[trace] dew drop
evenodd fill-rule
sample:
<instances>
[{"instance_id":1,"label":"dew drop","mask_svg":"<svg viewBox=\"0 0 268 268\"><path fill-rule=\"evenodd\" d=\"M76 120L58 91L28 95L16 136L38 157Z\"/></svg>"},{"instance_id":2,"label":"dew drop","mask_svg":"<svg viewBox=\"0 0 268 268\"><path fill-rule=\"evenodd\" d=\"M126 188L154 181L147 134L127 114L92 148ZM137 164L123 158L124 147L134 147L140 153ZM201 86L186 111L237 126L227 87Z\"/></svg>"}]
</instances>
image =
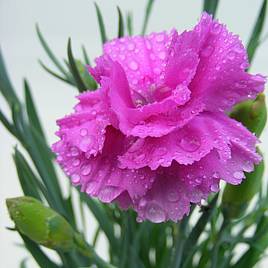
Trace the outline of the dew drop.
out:
<instances>
[{"instance_id":1,"label":"dew drop","mask_svg":"<svg viewBox=\"0 0 268 268\"><path fill-rule=\"evenodd\" d=\"M136 219L137 222L140 223L143 221L141 217L138 216Z\"/></svg>"},{"instance_id":2,"label":"dew drop","mask_svg":"<svg viewBox=\"0 0 268 268\"><path fill-rule=\"evenodd\" d=\"M76 167L79 166L80 162L80 160L79 159L75 159L72 164L72 165Z\"/></svg>"},{"instance_id":3,"label":"dew drop","mask_svg":"<svg viewBox=\"0 0 268 268\"><path fill-rule=\"evenodd\" d=\"M173 202L177 202L179 199L179 193L175 190L170 190L167 196L168 201Z\"/></svg>"},{"instance_id":4,"label":"dew drop","mask_svg":"<svg viewBox=\"0 0 268 268\"><path fill-rule=\"evenodd\" d=\"M221 31L221 26L218 24L214 24L212 27L211 32L214 34L219 34Z\"/></svg>"},{"instance_id":5,"label":"dew drop","mask_svg":"<svg viewBox=\"0 0 268 268\"><path fill-rule=\"evenodd\" d=\"M138 162L142 162L145 158L145 154L140 154L140 155L136 157L136 161Z\"/></svg>"},{"instance_id":6,"label":"dew drop","mask_svg":"<svg viewBox=\"0 0 268 268\"><path fill-rule=\"evenodd\" d=\"M199 137L184 136L179 142L179 146L185 151L189 152L193 152L197 150L198 150L201 145L201 143Z\"/></svg>"},{"instance_id":7,"label":"dew drop","mask_svg":"<svg viewBox=\"0 0 268 268\"><path fill-rule=\"evenodd\" d=\"M161 69L157 67L153 69L153 72L157 75L159 75L161 73Z\"/></svg>"},{"instance_id":8,"label":"dew drop","mask_svg":"<svg viewBox=\"0 0 268 268\"><path fill-rule=\"evenodd\" d=\"M71 178L72 182L72 183L76 184L80 182L80 176L77 174L73 174Z\"/></svg>"},{"instance_id":9,"label":"dew drop","mask_svg":"<svg viewBox=\"0 0 268 268\"><path fill-rule=\"evenodd\" d=\"M88 130L86 128L82 128L80 131L80 135L83 137L87 135L88 134Z\"/></svg>"},{"instance_id":10,"label":"dew drop","mask_svg":"<svg viewBox=\"0 0 268 268\"><path fill-rule=\"evenodd\" d=\"M213 52L214 51L214 47L210 45L206 46L201 52L201 55L205 57L209 57Z\"/></svg>"},{"instance_id":11,"label":"dew drop","mask_svg":"<svg viewBox=\"0 0 268 268\"><path fill-rule=\"evenodd\" d=\"M158 34L156 37L156 41L160 43L161 42L164 40L164 35L162 34Z\"/></svg>"},{"instance_id":12,"label":"dew drop","mask_svg":"<svg viewBox=\"0 0 268 268\"><path fill-rule=\"evenodd\" d=\"M160 59L164 60L166 57L166 53L163 51L158 54L158 55Z\"/></svg>"},{"instance_id":13,"label":"dew drop","mask_svg":"<svg viewBox=\"0 0 268 268\"><path fill-rule=\"evenodd\" d=\"M227 55L228 59L233 60L235 57L236 53L234 51L230 51Z\"/></svg>"},{"instance_id":14,"label":"dew drop","mask_svg":"<svg viewBox=\"0 0 268 268\"><path fill-rule=\"evenodd\" d=\"M97 185L97 182L93 181L89 181L91 182L88 182L87 186L86 191L87 194L91 194L94 193L95 190Z\"/></svg>"},{"instance_id":15,"label":"dew drop","mask_svg":"<svg viewBox=\"0 0 268 268\"><path fill-rule=\"evenodd\" d=\"M129 51L133 51L135 48L135 44L134 43L130 43L130 45L129 43L127 47Z\"/></svg>"},{"instance_id":16,"label":"dew drop","mask_svg":"<svg viewBox=\"0 0 268 268\"><path fill-rule=\"evenodd\" d=\"M111 202L117 194L118 190L118 188L113 186L106 186L102 189L101 190L99 194L99 199L103 202Z\"/></svg>"},{"instance_id":17,"label":"dew drop","mask_svg":"<svg viewBox=\"0 0 268 268\"><path fill-rule=\"evenodd\" d=\"M210 188L212 192L213 191L214 192L218 192L219 191L219 187L218 184L212 184Z\"/></svg>"},{"instance_id":18,"label":"dew drop","mask_svg":"<svg viewBox=\"0 0 268 268\"><path fill-rule=\"evenodd\" d=\"M165 213L161 207L158 204L152 203L148 205L146 209L146 218L151 221L157 223L159 223L165 221L166 218Z\"/></svg>"},{"instance_id":19,"label":"dew drop","mask_svg":"<svg viewBox=\"0 0 268 268\"><path fill-rule=\"evenodd\" d=\"M81 174L85 176L90 174L91 170L91 166L89 164L84 166L83 167L81 173Z\"/></svg>"},{"instance_id":20,"label":"dew drop","mask_svg":"<svg viewBox=\"0 0 268 268\"><path fill-rule=\"evenodd\" d=\"M78 149L74 146L75 147L71 147L70 152L71 150L71 155L74 156L78 156L79 154L79 153Z\"/></svg>"},{"instance_id":21,"label":"dew drop","mask_svg":"<svg viewBox=\"0 0 268 268\"><path fill-rule=\"evenodd\" d=\"M138 65L137 62L133 61L132 60L129 64L129 68L134 71L136 71L138 69Z\"/></svg>"},{"instance_id":22,"label":"dew drop","mask_svg":"<svg viewBox=\"0 0 268 268\"><path fill-rule=\"evenodd\" d=\"M155 154L159 155L157 156L162 156L166 154L167 153L167 149L164 147L159 147L161 148L157 148L155 152Z\"/></svg>"},{"instance_id":23,"label":"dew drop","mask_svg":"<svg viewBox=\"0 0 268 268\"><path fill-rule=\"evenodd\" d=\"M139 206L141 207L145 207L147 203L147 202L145 198L141 198L141 200L139 202Z\"/></svg>"},{"instance_id":24,"label":"dew drop","mask_svg":"<svg viewBox=\"0 0 268 268\"><path fill-rule=\"evenodd\" d=\"M246 161L243 167L244 171L247 172L251 172L254 168L254 166L252 162L248 161Z\"/></svg>"},{"instance_id":25,"label":"dew drop","mask_svg":"<svg viewBox=\"0 0 268 268\"><path fill-rule=\"evenodd\" d=\"M244 178L244 173L241 171L237 171L233 173L234 178L239 180L243 178Z\"/></svg>"},{"instance_id":26,"label":"dew drop","mask_svg":"<svg viewBox=\"0 0 268 268\"><path fill-rule=\"evenodd\" d=\"M82 150L88 150L88 146L90 145L92 141L90 137L88 136L86 137L85 137L81 140L80 145Z\"/></svg>"}]
</instances>

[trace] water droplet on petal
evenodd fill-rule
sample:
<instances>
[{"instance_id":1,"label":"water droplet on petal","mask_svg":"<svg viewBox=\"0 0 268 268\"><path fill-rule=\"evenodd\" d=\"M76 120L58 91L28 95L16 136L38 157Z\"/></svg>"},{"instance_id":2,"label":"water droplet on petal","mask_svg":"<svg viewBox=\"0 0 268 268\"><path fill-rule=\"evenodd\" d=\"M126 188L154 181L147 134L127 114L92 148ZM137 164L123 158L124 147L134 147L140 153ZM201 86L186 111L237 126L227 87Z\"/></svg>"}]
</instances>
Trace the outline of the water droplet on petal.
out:
<instances>
[{"instance_id":1,"label":"water droplet on petal","mask_svg":"<svg viewBox=\"0 0 268 268\"><path fill-rule=\"evenodd\" d=\"M157 67L153 69L153 72L157 75L159 75L161 73L161 69Z\"/></svg>"},{"instance_id":2,"label":"water droplet on petal","mask_svg":"<svg viewBox=\"0 0 268 268\"><path fill-rule=\"evenodd\" d=\"M179 146L184 150L188 152L194 152L194 151L198 150L201 145L201 143L199 137L196 137L186 136L182 138L179 142Z\"/></svg>"},{"instance_id":3,"label":"water droplet on petal","mask_svg":"<svg viewBox=\"0 0 268 268\"><path fill-rule=\"evenodd\" d=\"M81 174L85 176L90 174L91 170L91 167L88 163L88 165L83 166L81 172Z\"/></svg>"},{"instance_id":4,"label":"water droplet on petal","mask_svg":"<svg viewBox=\"0 0 268 268\"><path fill-rule=\"evenodd\" d=\"M219 185L217 184L212 184L211 187L211 191L216 192L220 191L219 190Z\"/></svg>"},{"instance_id":5,"label":"water droplet on petal","mask_svg":"<svg viewBox=\"0 0 268 268\"><path fill-rule=\"evenodd\" d=\"M163 51L158 54L158 55L160 59L164 60L166 57L166 52Z\"/></svg>"},{"instance_id":6,"label":"water droplet on petal","mask_svg":"<svg viewBox=\"0 0 268 268\"><path fill-rule=\"evenodd\" d=\"M166 154L167 153L167 149L164 147L159 147L161 148L156 148L155 153L156 154L159 156L162 156Z\"/></svg>"},{"instance_id":7,"label":"water droplet on petal","mask_svg":"<svg viewBox=\"0 0 268 268\"><path fill-rule=\"evenodd\" d=\"M133 43L129 43L127 47L129 51L133 51L135 48L135 44Z\"/></svg>"},{"instance_id":8,"label":"water droplet on petal","mask_svg":"<svg viewBox=\"0 0 268 268\"><path fill-rule=\"evenodd\" d=\"M74 146L75 147L71 147L70 152L71 150L71 155L74 156L78 156L79 154L79 153L78 149Z\"/></svg>"},{"instance_id":9,"label":"water droplet on petal","mask_svg":"<svg viewBox=\"0 0 268 268\"><path fill-rule=\"evenodd\" d=\"M216 24L213 25L211 31L213 34L219 34L221 31L221 25L216 23Z\"/></svg>"},{"instance_id":10,"label":"water droplet on petal","mask_svg":"<svg viewBox=\"0 0 268 268\"><path fill-rule=\"evenodd\" d=\"M148 205L146 209L146 218L151 221L157 223L159 223L165 221L166 218L165 213L161 207L158 204L152 203Z\"/></svg>"},{"instance_id":11,"label":"water droplet on petal","mask_svg":"<svg viewBox=\"0 0 268 268\"><path fill-rule=\"evenodd\" d=\"M254 166L252 162L248 161L246 161L243 167L244 171L247 172L251 172L254 168Z\"/></svg>"},{"instance_id":12,"label":"water droplet on petal","mask_svg":"<svg viewBox=\"0 0 268 268\"><path fill-rule=\"evenodd\" d=\"M147 203L146 199L145 198L141 198L139 202L139 206L141 207L145 207Z\"/></svg>"},{"instance_id":13,"label":"water droplet on petal","mask_svg":"<svg viewBox=\"0 0 268 268\"><path fill-rule=\"evenodd\" d=\"M158 34L156 37L156 41L160 43L161 42L164 40L164 35L162 34Z\"/></svg>"},{"instance_id":14,"label":"water droplet on petal","mask_svg":"<svg viewBox=\"0 0 268 268\"><path fill-rule=\"evenodd\" d=\"M86 192L88 194L93 194L96 188L97 184L98 183L94 181L90 181L90 183L89 181L87 185Z\"/></svg>"},{"instance_id":15,"label":"water droplet on petal","mask_svg":"<svg viewBox=\"0 0 268 268\"><path fill-rule=\"evenodd\" d=\"M80 146L82 150L88 150L88 148L92 141L90 137L88 136L87 136L83 138L80 143Z\"/></svg>"},{"instance_id":16,"label":"water droplet on petal","mask_svg":"<svg viewBox=\"0 0 268 268\"><path fill-rule=\"evenodd\" d=\"M234 178L240 180L243 178L244 178L244 173L241 171L237 171L233 173Z\"/></svg>"},{"instance_id":17,"label":"water droplet on petal","mask_svg":"<svg viewBox=\"0 0 268 268\"><path fill-rule=\"evenodd\" d=\"M139 67L137 62L133 61L132 60L129 64L129 68L134 71L136 71L138 68Z\"/></svg>"},{"instance_id":18,"label":"water droplet on petal","mask_svg":"<svg viewBox=\"0 0 268 268\"><path fill-rule=\"evenodd\" d=\"M87 135L88 134L88 130L86 128L82 128L80 131L80 135L83 137Z\"/></svg>"},{"instance_id":19,"label":"water droplet on petal","mask_svg":"<svg viewBox=\"0 0 268 268\"><path fill-rule=\"evenodd\" d=\"M227 55L228 59L233 60L235 57L236 53L234 51L230 51Z\"/></svg>"},{"instance_id":20,"label":"water droplet on petal","mask_svg":"<svg viewBox=\"0 0 268 268\"><path fill-rule=\"evenodd\" d=\"M102 188L99 194L99 199L103 202L110 202L116 197L119 190L118 187L110 186L104 186L106 187Z\"/></svg>"},{"instance_id":21,"label":"water droplet on petal","mask_svg":"<svg viewBox=\"0 0 268 268\"><path fill-rule=\"evenodd\" d=\"M214 47L210 45L206 46L201 52L201 55L205 57L209 57L213 52L214 51Z\"/></svg>"},{"instance_id":22,"label":"water droplet on petal","mask_svg":"<svg viewBox=\"0 0 268 268\"><path fill-rule=\"evenodd\" d=\"M75 159L72 164L72 165L76 167L79 166L80 162L80 160L79 159Z\"/></svg>"},{"instance_id":23,"label":"water droplet on petal","mask_svg":"<svg viewBox=\"0 0 268 268\"><path fill-rule=\"evenodd\" d=\"M72 183L76 184L80 182L80 176L77 174L73 174L71 177Z\"/></svg>"},{"instance_id":24,"label":"water droplet on petal","mask_svg":"<svg viewBox=\"0 0 268 268\"><path fill-rule=\"evenodd\" d=\"M168 201L172 202L176 202L178 201L180 197L178 192L175 190L170 190L167 196Z\"/></svg>"}]
</instances>

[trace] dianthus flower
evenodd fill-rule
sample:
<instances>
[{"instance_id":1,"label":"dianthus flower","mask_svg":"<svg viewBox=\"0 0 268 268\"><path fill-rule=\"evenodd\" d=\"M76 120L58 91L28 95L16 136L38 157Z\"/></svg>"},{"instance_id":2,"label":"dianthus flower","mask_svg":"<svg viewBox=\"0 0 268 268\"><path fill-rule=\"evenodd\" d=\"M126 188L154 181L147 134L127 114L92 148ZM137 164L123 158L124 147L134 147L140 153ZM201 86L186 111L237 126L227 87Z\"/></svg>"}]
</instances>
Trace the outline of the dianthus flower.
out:
<instances>
[{"instance_id":1,"label":"dianthus flower","mask_svg":"<svg viewBox=\"0 0 268 268\"><path fill-rule=\"evenodd\" d=\"M95 91L84 93L78 96L79 103L75 107L75 113L57 121L60 128L57 134L61 140L53 145L53 150L57 155L57 160L70 177L73 184L81 186L81 190L105 203L117 202L122 209L133 208L138 214L138 221L149 220L153 222L178 221L189 212L191 203L199 203L211 193L218 191L220 179L231 184L239 184L245 176L243 172L251 172L261 159L255 149L257 138L240 123L228 117L227 113L239 102L254 98L264 89L265 79L262 75L251 75L245 71L249 66L245 49L238 37L227 31L226 27L213 19L205 12L194 29L180 34L175 30L169 32L153 33L146 36L123 37L104 44L102 56L96 59L96 64L94 68L89 67L89 71L101 87Z\"/></svg>"}]
</instances>

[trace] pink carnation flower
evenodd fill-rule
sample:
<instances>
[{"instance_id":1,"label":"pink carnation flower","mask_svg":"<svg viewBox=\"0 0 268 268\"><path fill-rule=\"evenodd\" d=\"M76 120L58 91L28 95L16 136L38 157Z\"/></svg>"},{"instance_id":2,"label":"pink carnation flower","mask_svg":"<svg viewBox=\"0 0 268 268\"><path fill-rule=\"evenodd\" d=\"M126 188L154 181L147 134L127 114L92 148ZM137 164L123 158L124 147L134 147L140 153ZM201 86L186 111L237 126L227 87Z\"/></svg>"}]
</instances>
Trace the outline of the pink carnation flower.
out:
<instances>
[{"instance_id":1,"label":"pink carnation flower","mask_svg":"<svg viewBox=\"0 0 268 268\"><path fill-rule=\"evenodd\" d=\"M96 67L88 69L101 87L94 92L87 92L78 96L79 101L74 113L57 121L60 129L57 133L61 140L53 145L53 150L57 155L57 160L75 185L79 185L90 196L96 197L103 202L117 202L123 210L131 207L138 212L138 221L149 220L153 222L178 221L189 212L190 203L198 203L212 192L218 192L220 179L231 184L240 184L244 177L244 171L251 172L256 164L260 162L260 157L255 150L257 138L238 122L225 115L235 104L248 99L253 99L264 89L265 79L262 75L251 75L245 71L249 66L245 49L238 37L227 31L226 27L205 13L193 30L179 34L175 29L170 32L152 33L146 36L125 37L106 43L103 48L104 52L102 56L96 59Z\"/></svg>"}]
</instances>

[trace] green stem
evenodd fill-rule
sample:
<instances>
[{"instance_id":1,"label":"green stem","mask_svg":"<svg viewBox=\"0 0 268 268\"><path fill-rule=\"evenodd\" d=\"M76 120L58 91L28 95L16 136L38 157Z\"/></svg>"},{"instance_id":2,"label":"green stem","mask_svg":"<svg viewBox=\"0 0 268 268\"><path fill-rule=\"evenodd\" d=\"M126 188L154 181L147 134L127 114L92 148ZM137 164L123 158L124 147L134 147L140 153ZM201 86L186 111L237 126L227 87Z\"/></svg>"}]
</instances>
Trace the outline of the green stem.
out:
<instances>
[{"instance_id":1,"label":"green stem","mask_svg":"<svg viewBox=\"0 0 268 268\"><path fill-rule=\"evenodd\" d=\"M229 220L225 218L224 218L223 222L217 236L215 245L212 251L212 259L211 268L217 268L218 266L218 260L219 250L222 242L222 238L224 233L226 229L229 225Z\"/></svg>"},{"instance_id":2,"label":"green stem","mask_svg":"<svg viewBox=\"0 0 268 268\"><path fill-rule=\"evenodd\" d=\"M74 238L76 249L76 250L84 256L88 257L92 263L96 264L98 268L115 268L114 266L108 263L104 260L97 254L92 246L86 243L80 234L76 234Z\"/></svg>"}]
</instances>

